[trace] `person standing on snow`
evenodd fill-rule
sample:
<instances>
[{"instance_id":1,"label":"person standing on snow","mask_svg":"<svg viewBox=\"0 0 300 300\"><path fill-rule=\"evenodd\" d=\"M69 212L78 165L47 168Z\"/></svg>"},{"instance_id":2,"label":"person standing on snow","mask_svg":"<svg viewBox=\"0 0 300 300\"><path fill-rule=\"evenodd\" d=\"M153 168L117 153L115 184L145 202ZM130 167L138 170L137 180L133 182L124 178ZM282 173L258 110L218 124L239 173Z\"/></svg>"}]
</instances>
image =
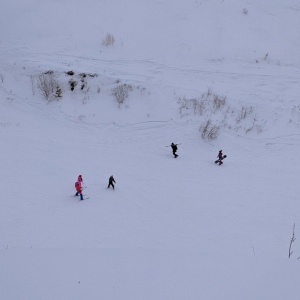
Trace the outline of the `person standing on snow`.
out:
<instances>
[{"instance_id":1,"label":"person standing on snow","mask_svg":"<svg viewBox=\"0 0 300 300\"><path fill-rule=\"evenodd\" d=\"M174 157L175 158L179 157L178 156L176 153L178 148L177 149L177 144L172 143L171 146Z\"/></svg>"},{"instance_id":2,"label":"person standing on snow","mask_svg":"<svg viewBox=\"0 0 300 300\"><path fill-rule=\"evenodd\" d=\"M109 183L107 187L107 188L111 188L109 187L112 186L114 190L114 183L116 183L116 180L115 182L114 178L112 174L109 178Z\"/></svg>"},{"instance_id":3,"label":"person standing on snow","mask_svg":"<svg viewBox=\"0 0 300 300\"><path fill-rule=\"evenodd\" d=\"M215 161L216 165L218 163L220 165L222 165L223 164L222 160L228 156L226 155L223 156L222 150L220 150L217 156L218 158L219 159Z\"/></svg>"},{"instance_id":4,"label":"person standing on snow","mask_svg":"<svg viewBox=\"0 0 300 300\"><path fill-rule=\"evenodd\" d=\"M83 200L83 198L81 184L77 181L76 183L75 181L75 186L76 192L75 196L81 195L80 196L80 200Z\"/></svg>"},{"instance_id":5,"label":"person standing on snow","mask_svg":"<svg viewBox=\"0 0 300 300\"><path fill-rule=\"evenodd\" d=\"M222 150L220 150L217 157L218 157L219 160L222 160L223 156Z\"/></svg>"}]
</instances>

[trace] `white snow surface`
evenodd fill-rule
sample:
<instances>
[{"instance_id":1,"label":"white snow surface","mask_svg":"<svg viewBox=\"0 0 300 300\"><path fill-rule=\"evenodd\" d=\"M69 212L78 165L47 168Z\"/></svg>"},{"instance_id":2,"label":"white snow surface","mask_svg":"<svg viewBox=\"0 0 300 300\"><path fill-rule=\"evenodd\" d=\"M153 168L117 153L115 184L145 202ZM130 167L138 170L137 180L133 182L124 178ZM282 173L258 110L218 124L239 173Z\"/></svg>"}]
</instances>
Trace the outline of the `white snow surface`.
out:
<instances>
[{"instance_id":1,"label":"white snow surface","mask_svg":"<svg viewBox=\"0 0 300 300\"><path fill-rule=\"evenodd\" d=\"M0 253L0 299L45 300L75 299L186 300L200 299L219 300L300 300L300 187L299 183L300 119L300 5L298 0L127 0L59 0L11 0L2 3L0 13L0 126L1 146ZM186 99L199 99L211 93L226 98L226 106L216 113L209 109L201 115L180 106ZM36 84L38 76L50 70L62 89L62 97L46 102ZM209 118L214 122L224 121L216 140L202 139L199 127ZM131 88L128 96L120 106L112 94L113 89L124 84ZM85 201L74 196L74 184L79 174L83 176ZM228 156L222 166L214 165L219 149ZM106 189L110 174L115 176L116 190ZM102 43L108 33L115 38L113 45L107 47ZM178 143L178 159L173 159L170 142ZM248 109L247 118L237 122L243 108ZM78 84L71 92L69 82L72 78ZM291 243L293 227L296 240Z\"/></svg>"}]
</instances>

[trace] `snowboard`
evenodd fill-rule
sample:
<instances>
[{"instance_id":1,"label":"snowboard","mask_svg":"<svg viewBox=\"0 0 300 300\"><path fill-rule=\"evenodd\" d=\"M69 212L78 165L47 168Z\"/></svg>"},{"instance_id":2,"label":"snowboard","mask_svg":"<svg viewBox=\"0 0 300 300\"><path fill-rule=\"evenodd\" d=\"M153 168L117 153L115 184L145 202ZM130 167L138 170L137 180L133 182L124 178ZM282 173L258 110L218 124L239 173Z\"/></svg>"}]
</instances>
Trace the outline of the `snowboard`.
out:
<instances>
[{"instance_id":1,"label":"snowboard","mask_svg":"<svg viewBox=\"0 0 300 300\"><path fill-rule=\"evenodd\" d=\"M221 158L223 159L219 159L215 161L215 165L216 164L221 162L222 165L224 163L221 161L227 157L227 155L225 155Z\"/></svg>"}]
</instances>

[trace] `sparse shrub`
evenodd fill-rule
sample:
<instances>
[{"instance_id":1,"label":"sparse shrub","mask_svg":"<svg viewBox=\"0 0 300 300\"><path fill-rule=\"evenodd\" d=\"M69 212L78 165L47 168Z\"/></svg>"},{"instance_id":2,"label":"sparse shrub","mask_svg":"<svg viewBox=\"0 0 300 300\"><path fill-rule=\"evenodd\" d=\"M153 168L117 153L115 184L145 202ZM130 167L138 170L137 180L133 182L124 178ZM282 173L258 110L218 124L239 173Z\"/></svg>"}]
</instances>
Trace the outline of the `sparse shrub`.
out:
<instances>
[{"instance_id":1,"label":"sparse shrub","mask_svg":"<svg viewBox=\"0 0 300 300\"><path fill-rule=\"evenodd\" d=\"M242 11L244 15L247 15L248 13L248 9L245 8L244 7Z\"/></svg>"},{"instance_id":2,"label":"sparse shrub","mask_svg":"<svg viewBox=\"0 0 300 300\"><path fill-rule=\"evenodd\" d=\"M102 41L102 45L107 46L113 46L115 41L114 36L112 34L108 33L107 33L105 37Z\"/></svg>"},{"instance_id":3,"label":"sparse shrub","mask_svg":"<svg viewBox=\"0 0 300 300\"><path fill-rule=\"evenodd\" d=\"M92 74L88 74L88 76L94 78L92 77L97 77L99 75L95 73Z\"/></svg>"},{"instance_id":4,"label":"sparse shrub","mask_svg":"<svg viewBox=\"0 0 300 300\"><path fill-rule=\"evenodd\" d=\"M55 78L53 71L47 71L46 73L42 73L38 75L37 76L37 84L36 82L37 88L38 90L45 100L49 102L55 97L55 95L57 88L59 85L56 79Z\"/></svg>"},{"instance_id":5,"label":"sparse shrub","mask_svg":"<svg viewBox=\"0 0 300 300\"><path fill-rule=\"evenodd\" d=\"M123 85L119 85L112 90L112 94L115 98L118 103L119 108L124 102L127 97L128 99L129 92L133 90L132 86L127 84L121 84Z\"/></svg>"},{"instance_id":6,"label":"sparse shrub","mask_svg":"<svg viewBox=\"0 0 300 300\"><path fill-rule=\"evenodd\" d=\"M70 71L66 72L67 75L72 76L75 74L74 71Z\"/></svg>"},{"instance_id":7,"label":"sparse shrub","mask_svg":"<svg viewBox=\"0 0 300 300\"><path fill-rule=\"evenodd\" d=\"M202 138L209 140L217 138L222 128L233 130L237 132L242 130L247 134L253 131L254 132L261 133L266 125L266 121L262 120L258 122L256 115L253 114L254 110L252 106L249 107L243 106L236 108L228 104L226 96L221 96L213 92L212 88L208 88L207 92L203 93L200 97L194 98L178 97L179 110L179 114L183 117L189 116L193 114L196 116L205 116L207 121L201 125L200 130ZM212 124L211 119L215 120L215 124Z\"/></svg>"},{"instance_id":8,"label":"sparse shrub","mask_svg":"<svg viewBox=\"0 0 300 300\"><path fill-rule=\"evenodd\" d=\"M202 94L199 98L194 98L188 99L184 97L179 99L180 106L179 111L180 109L180 114L183 115L183 111L185 111L187 115L188 110L193 110L194 115L200 115L200 116L206 111L211 111L215 113L217 110L221 110L226 104L226 98L225 96L221 96L213 92L212 88L208 88L207 92Z\"/></svg>"},{"instance_id":9,"label":"sparse shrub","mask_svg":"<svg viewBox=\"0 0 300 300\"><path fill-rule=\"evenodd\" d=\"M213 93L213 89L209 87L206 93L206 98L209 98Z\"/></svg>"},{"instance_id":10,"label":"sparse shrub","mask_svg":"<svg viewBox=\"0 0 300 300\"><path fill-rule=\"evenodd\" d=\"M260 124L255 124L255 126L257 133L261 133L263 131L266 124L266 120L264 123Z\"/></svg>"},{"instance_id":11,"label":"sparse shrub","mask_svg":"<svg viewBox=\"0 0 300 300\"><path fill-rule=\"evenodd\" d=\"M201 134L202 139L209 140L214 140L218 137L220 129L220 126L212 124L212 123L211 119L209 119L201 125L199 129L199 130Z\"/></svg>"},{"instance_id":12,"label":"sparse shrub","mask_svg":"<svg viewBox=\"0 0 300 300\"><path fill-rule=\"evenodd\" d=\"M83 90L85 88L86 84L83 78L81 80L81 90ZM83 77L85 77L84 75Z\"/></svg>"},{"instance_id":13,"label":"sparse shrub","mask_svg":"<svg viewBox=\"0 0 300 300\"><path fill-rule=\"evenodd\" d=\"M226 102L226 96L220 96L216 94L214 94L213 97L213 106L215 110L219 110L223 108L225 106Z\"/></svg>"},{"instance_id":14,"label":"sparse shrub","mask_svg":"<svg viewBox=\"0 0 300 300\"><path fill-rule=\"evenodd\" d=\"M180 113L183 117L191 108L193 111L194 115L202 115L205 109L206 105L206 100L202 98L196 98L188 99L184 97L183 98L179 98L180 107L179 108ZM186 111L186 113L183 112Z\"/></svg>"},{"instance_id":15,"label":"sparse shrub","mask_svg":"<svg viewBox=\"0 0 300 300\"><path fill-rule=\"evenodd\" d=\"M71 91L74 91L75 87L76 87L77 83L75 80L71 79L69 82L70 87Z\"/></svg>"},{"instance_id":16,"label":"sparse shrub","mask_svg":"<svg viewBox=\"0 0 300 300\"><path fill-rule=\"evenodd\" d=\"M90 87L88 86L87 88L87 85L84 86L85 88L83 91L84 94L87 95L88 95L90 91Z\"/></svg>"},{"instance_id":17,"label":"sparse shrub","mask_svg":"<svg viewBox=\"0 0 300 300\"><path fill-rule=\"evenodd\" d=\"M255 120L254 119L251 125L247 127L246 125L245 128L245 133L247 133L251 132L254 128L255 124Z\"/></svg>"},{"instance_id":18,"label":"sparse shrub","mask_svg":"<svg viewBox=\"0 0 300 300\"><path fill-rule=\"evenodd\" d=\"M292 245L295 241L296 240L295 233L295 222L293 226L293 231L292 236L290 240L289 249L289 253L288 257L291 258L291 256L293 253L292 249Z\"/></svg>"},{"instance_id":19,"label":"sparse shrub","mask_svg":"<svg viewBox=\"0 0 300 300\"><path fill-rule=\"evenodd\" d=\"M264 58L265 62L268 58L268 54L267 52Z\"/></svg>"},{"instance_id":20,"label":"sparse shrub","mask_svg":"<svg viewBox=\"0 0 300 300\"><path fill-rule=\"evenodd\" d=\"M56 88L55 97L58 98L62 97L62 90L58 85Z\"/></svg>"},{"instance_id":21,"label":"sparse shrub","mask_svg":"<svg viewBox=\"0 0 300 300\"><path fill-rule=\"evenodd\" d=\"M236 120L237 124L238 123L242 122L240 121L246 119L251 113L252 115L253 109L252 105L251 107L246 107L242 106L240 112L239 112L237 117Z\"/></svg>"}]
</instances>

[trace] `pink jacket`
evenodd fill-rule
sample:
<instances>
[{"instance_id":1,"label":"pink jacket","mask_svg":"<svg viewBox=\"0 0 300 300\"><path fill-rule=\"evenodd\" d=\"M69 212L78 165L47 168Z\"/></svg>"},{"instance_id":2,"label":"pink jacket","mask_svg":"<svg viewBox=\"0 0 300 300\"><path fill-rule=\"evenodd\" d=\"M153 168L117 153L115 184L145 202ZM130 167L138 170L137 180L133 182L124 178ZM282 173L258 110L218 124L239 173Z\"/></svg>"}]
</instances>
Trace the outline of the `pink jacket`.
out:
<instances>
[{"instance_id":1,"label":"pink jacket","mask_svg":"<svg viewBox=\"0 0 300 300\"><path fill-rule=\"evenodd\" d=\"M81 192L81 184L77 181L76 183L75 181L75 186L76 192Z\"/></svg>"},{"instance_id":2,"label":"pink jacket","mask_svg":"<svg viewBox=\"0 0 300 300\"><path fill-rule=\"evenodd\" d=\"M82 175L79 175L78 178L77 182L78 182L80 186L81 188L82 182Z\"/></svg>"}]
</instances>

